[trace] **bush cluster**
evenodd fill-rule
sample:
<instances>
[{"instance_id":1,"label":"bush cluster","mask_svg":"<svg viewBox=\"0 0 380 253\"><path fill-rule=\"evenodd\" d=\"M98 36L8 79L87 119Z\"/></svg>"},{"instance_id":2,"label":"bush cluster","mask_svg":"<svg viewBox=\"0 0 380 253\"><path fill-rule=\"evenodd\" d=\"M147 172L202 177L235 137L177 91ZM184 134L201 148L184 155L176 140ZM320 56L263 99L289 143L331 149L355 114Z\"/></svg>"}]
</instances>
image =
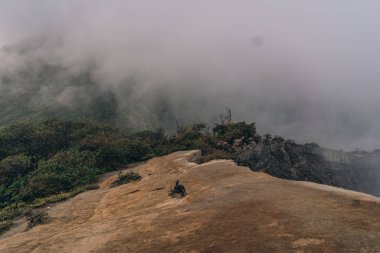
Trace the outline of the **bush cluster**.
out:
<instances>
[{"instance_id":1,"label":"bush cluster","mask_svg":"<svg viewBox=\"0 0 380 253\"><path fill-rule=\"evenodd\" d=\"M30 210L25 214L28 222L28 228L31 228L40 224L43 224L47 219L48 215L46 212L39 210Z\"/></svg>"},{"instance_id":2,"label":"bush cluster","mask_svg":"<svg viewBox=\"0 0 380 253\"><path fill-rule=\"evenodd\" d=\"M28 120L0 128L0 208L22 201L30 203L36 199L46 197L64 192L68 192L78 187L93 183L99 174L117 169L126 164L141 161L154 156L167 153L165 146L165 139L162 131L145 131L138 133L130 133L117 128L109 124L80 121L72 121L53 119L40 122Z\"/></svg>"},{"instance_id":3,"label":"bush cluster","mask_svg":"<svg viewBox=\"0 0 380 253\"><path fill-rule=\"evenodd\" d=\"M123 184L126 184L131 182L140 180L141 178L141 177L138 173L132 172L125 174L124 174L120 172L118 175L117 179L113 182L112 181L111 187L114 187L119 186Z\"/></svg>"}]
</instances>

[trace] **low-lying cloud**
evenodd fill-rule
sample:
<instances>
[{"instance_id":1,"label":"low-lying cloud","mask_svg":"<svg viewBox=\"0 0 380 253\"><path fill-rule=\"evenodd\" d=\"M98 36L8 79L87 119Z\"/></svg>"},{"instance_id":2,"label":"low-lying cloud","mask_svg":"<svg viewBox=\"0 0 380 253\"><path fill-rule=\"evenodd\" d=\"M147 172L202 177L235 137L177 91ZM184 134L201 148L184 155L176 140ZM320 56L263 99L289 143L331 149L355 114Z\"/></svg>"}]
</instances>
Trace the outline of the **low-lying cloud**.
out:
<instances>
[{"instance_id":1,"label":"low-lying cloud","mask_svg":"<svg viewBox=\"0 0 380 253\"><path fill-rule=\"evenodd\" d=\"M21 94L31 89L38 89L38 95L31 106L48 106L54 103L67 107L79 102L85 102L87 96L98 96L103 91L112 91L116 96L120 113L126 112L130 125L140 128L174 124L176 118L183 124L196 121L216 122L226 106L231 107L234 120L255 121L261 133L269 132L304 142L316 142L328 147L348 149L359 148L372 149L380 146L380 71L380 36L378 30L380 2L374 0L352 1L343 0L331 1L320 0L310 1L292 0L283 3L275 0L235 1L178 1L118 0L106 1L88 0L58 1L48 0L3 0L0 7L0 58L0 92L4 94ZM90 82L90 87L79 85L70 77L89 72L89 78L80 82ZM48 80L41 78L38 74L48 66L59 69L56 74L48 76Z\"/></svg>"}]
</instances>

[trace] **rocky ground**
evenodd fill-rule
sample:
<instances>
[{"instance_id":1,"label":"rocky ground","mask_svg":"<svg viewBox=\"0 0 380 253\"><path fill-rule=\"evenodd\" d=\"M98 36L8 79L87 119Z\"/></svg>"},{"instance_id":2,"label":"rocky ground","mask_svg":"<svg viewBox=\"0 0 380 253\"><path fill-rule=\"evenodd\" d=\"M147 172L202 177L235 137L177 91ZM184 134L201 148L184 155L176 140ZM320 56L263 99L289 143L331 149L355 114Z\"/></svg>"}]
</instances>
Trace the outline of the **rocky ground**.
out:
<instances>
[{"instance_id":1,"label":"rocky ground","mask_svg":"<svg viewBox=\"0 0 380 253\"><path fill-rule=\"evenodd\" d=\"M252 141L247 144L236 147L230 147L230 151L234 160L239 164L249 166L253 171L264 172L276 177L293 180L314 182L367 193L373 195L380 196L380 151L376 150L372 152L364 151L358 151L348 152L333 150L321 147L314 143L304 144L298 144L291 140L286 140L280 137L275 137L263 141L257 142Z\"/></svg>"},{"instance_id":2,"label":"rocky ground","mask_svg":"<svg viewBox=\"0 0 380 253\"><path fill-rule=\"evenodd\" d=\"M247 168L238 166L231 161L221 160L213 161L200 165L190 162L198 151L184 151L153 159L132 169L142 176L141 181L110 188L117 175L109 174L101 180L100 189L86 192L66 201L46 207L49 217L46 223L27 230L24 221L19 221L18 225L0 237L0 252L246 252L376 252L380 252L380 199L369 195L318 184L285 180L272 177L264 173L254 172ZM188 195L183 198L170 198L167 194L178 178L185 185Z\"/></svg>"}]
</instances>

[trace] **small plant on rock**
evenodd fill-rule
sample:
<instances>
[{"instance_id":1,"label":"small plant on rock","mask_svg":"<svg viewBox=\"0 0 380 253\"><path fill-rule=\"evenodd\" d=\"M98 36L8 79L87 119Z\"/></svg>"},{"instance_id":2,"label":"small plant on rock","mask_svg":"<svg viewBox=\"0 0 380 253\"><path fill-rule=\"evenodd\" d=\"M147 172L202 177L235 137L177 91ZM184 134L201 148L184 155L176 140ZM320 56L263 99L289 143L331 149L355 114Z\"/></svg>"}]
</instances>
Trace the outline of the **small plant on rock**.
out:
<instances>
[{"instance_id":1,"label":"small plant on rock","mask_svg":"<svg viewBox=\"0 0 380 253\"><path fill-rule=\"evenodd\" d=\"M138 173L132 172L126 174L122 174L122 172L120 171L117 178L113 183L112 181L111 187L115 187L124 184L129 183L135 181L137 181L141 179L141 177Z\"/></svg>"},{"instance_id":2,"label":"small plant on rock","mask_svg":"<svg viewBox=\"0 0 380 253\"><path fill-rule=\"evenodd\" d=\"M47 212L35 210L30 210L25 213L27 221L28 221L28 228L31 228L37 225L43 224L46 220L48 216Z\"/></svg>"}]
</instances>

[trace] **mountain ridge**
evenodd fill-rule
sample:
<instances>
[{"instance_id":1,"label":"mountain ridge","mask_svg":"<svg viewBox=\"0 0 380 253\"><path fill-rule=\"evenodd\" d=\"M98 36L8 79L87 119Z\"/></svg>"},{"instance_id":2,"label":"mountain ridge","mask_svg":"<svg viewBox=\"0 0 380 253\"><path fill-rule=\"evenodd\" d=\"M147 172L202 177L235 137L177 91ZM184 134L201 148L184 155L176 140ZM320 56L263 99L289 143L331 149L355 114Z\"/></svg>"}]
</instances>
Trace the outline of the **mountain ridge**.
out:
<instances>
[{"instance_id":1,"label":"mountain ridge","mask_svg":"<svg viewBox=\"0 0 380 253\"><path fill-rule=\"evenodd\" d=\"M25 232L11 234L12 230L0 238L0 252L49 252L53 251L68 252L158 252L244 252L248 251L263 252L340 252L344 251L365 252L377 252L380 248L380 224L378 220L380 202L379 198L360 193L302 182L296 182L275 178L263 173L253 172L246 168L237 166L231 161L219 160L197 165L191 161L200 151L182 151L154 159L131 169L143 176L141 181L112 188L108 188L117 175L112 173L101 181L99 190L90 191L63 202L46 207L50 220L45 224L33 228ZM168 196L168 191L177 179L185 185L188 195L182 199L173 199Z\"/></svg>"}]
</instances>

